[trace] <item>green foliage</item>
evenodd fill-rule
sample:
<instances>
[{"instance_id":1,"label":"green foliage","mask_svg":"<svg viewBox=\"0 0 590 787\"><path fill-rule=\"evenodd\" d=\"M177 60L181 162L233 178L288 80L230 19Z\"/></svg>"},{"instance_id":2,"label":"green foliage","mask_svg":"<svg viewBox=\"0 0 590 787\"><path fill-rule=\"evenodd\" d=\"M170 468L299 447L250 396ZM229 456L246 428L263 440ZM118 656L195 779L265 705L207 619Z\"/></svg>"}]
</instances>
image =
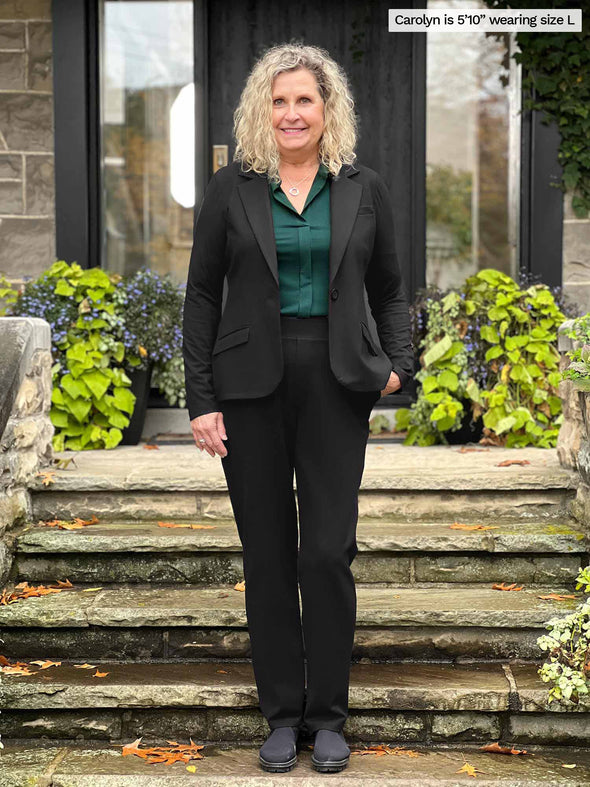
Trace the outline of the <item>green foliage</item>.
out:
<instances>
[{"instance_id":1,"label":"green foliage","mask_svg":"<svg viewBox=\"0 0 590 787\"><path fill-rule=\"evenodd\" d=\"M571 328L565 334L574 340L574 348L566 354L570 360L569 366L563 370L562 375L563 379L568 379L572 381L576 389L583 391L590 391L590 314L587 314L573 321Z\"/></svg>"},{"instance_id":2,"label":"green foliage","mask_svg":"<svg viewBox=\"0 0 590 787\"><path fill-rule=\"evenodd\" d=\"M4 316L9 309L18 301L18 289L13 286L3 274L0 274L0 299L3 303L0 309L0 316Z\"/></svg>"},{"instance_id":3,"label":"green foliage","mask_svg":"<svg viewBox=\"0 0 590 787\"><path fill-rule=\"evenodd\" d=\"M469 419L483 419L485 441L508 447L536 446L555 447L562 416L557 386L561 378L558 368L559 356L556 348L557 330L564 318L549 288L541 284L532 285L523 290L513 279L497 270L485 269L466 280L460 291L451 290L444 297L426 299L427 328L422 342L421 369L415 377L421 385L417 401L410 408L398 411L397 429L407 424L406 444L429 445L449 442L444 435L458 430Z\"/></svg>"},{"instance_id":4,"label":"green foliage","mask_svg":"<svg viewBox=\"0 0 590 787\"><path fill-rule=\"evenodd\" d=\"M44 317L51 322L54 362L52 369L53 390L50 417L55 428L53 447L55 451L113 448L122 440L122 428L128 426L136 398L129 388L131 382L124 369L124 363L138 363L138 358L126 358L125 347L114 335L118 321L113 297L118 276L110 276L99 268L84 270L76 263L70 265L64 261L56 261L37 281L26 284L21 300L14 305L13 313Z\"/></svg>"},{"instance_id":5,"label":"green foliage","mask_svg":"<svg viewBox=\"0 0 590 787\"><path fill-rule=\"evenodd\" d=\"M522 88L529 94L524 103L524 108L544 111L545 117L542 122L556 121L561 137L558 159L563 168L562 182L548 185L573 192L572 207L579 219L586 217L590 208L590 150L588 143L590 132L590 31L586 9L582 10L582 32L520 32L515 36L520 50L512 56L523 68ZM548 6L545 0L486 0L486 6L495 9L544 9ZM572 5L571 0L552 0L550 6L554 9L580 8L579 2Z\"/></svg>"},{"instance_id":6,"label":"green foliage","mask_svg":"<svg viewBox=\"0 0 590 787\"><path fill-rule=\"evenodd\" d=\"M161 364L155 366L152 375L152 384L163 394L170 405L182 408L186 407L186 395L184 365L183 355L178 354L173 356L170 360L163 365Z\"/></svg>"},{"instance_id":7,"label":"green foliage","mask_svg":"<svg viewBox=\"0 0 590 787\"><path fill-rule=\"evenodd\" d=\"M545 663L539 668L538 673L544 682L553 684L548 693L549 702L555 700L566 710L578 705L587 700L590 689L590 680L588 676L588 666L590 654L590 604L588 599L578 606L574 612L562 618L553 618L547 622L546 627L550 633L537 638L537 643L542 650L548 652L548 657ZM590 566L581 569L577 578L576 590L583 588L585 593L590 593Z\"/></svg>"}]
</instances>

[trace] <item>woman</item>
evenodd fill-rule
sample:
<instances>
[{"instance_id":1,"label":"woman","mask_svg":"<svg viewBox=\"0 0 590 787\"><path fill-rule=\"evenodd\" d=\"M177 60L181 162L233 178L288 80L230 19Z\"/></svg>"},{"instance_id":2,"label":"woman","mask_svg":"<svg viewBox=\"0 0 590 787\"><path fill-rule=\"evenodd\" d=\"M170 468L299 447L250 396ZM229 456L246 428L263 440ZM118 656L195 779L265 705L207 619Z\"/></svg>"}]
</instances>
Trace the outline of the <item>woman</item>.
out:
<instances>
[{"instance_id":1,"label":"woman","mask_svg":"<svg viewBox=\"0 0 590 787\"><path fill-rule=\"evenodd\" d=\"M260 707L272 731L260 750L260 764L265 771L287 771L296 764L298 733L304 727L314 738L312 762L317 771L338 771L347 766L350 752L341 730L348 715L349 674L356 616L356 590L350 566L357 552L358 492L363 471L370 413L378 397L398 391L414 372L408 307L395 251L391 202L384 180L369 167L354 166L356 137L354 105L344 73L325 51L313 46L290 44L269 48L250 73L233 120L237 145L233 163L217 171L209 183L195 226L184 313L184 352L189 416L197 448L220 456L243 549L246 611ZM368 316L364 297L365 289L373 320ZM292 488L296 472L297 502Z\"/></svg>"}]
</instances>

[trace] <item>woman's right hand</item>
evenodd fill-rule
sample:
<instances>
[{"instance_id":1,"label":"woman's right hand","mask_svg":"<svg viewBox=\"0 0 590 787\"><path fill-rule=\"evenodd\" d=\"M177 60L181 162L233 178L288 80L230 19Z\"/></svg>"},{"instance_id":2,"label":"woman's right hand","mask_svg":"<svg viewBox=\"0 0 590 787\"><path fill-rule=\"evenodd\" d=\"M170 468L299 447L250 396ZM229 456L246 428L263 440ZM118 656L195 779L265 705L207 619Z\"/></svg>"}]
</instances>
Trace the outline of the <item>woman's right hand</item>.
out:
<instances>
[{"instance_id":1,"label":"woman's right hand","mask_svg":"<svg viewBox=\"0 0 590 787\"><path fill-rule=\"evenodd\" d=\"M206 450L209 455L213 457L217 454L222 457L227 456L227 450L222 441L227 439L222 412L213 412L201 415L191 420L190 424L195 442L200 451ZM206 442L199 442L203 438Z\"/></svg>"}]
</instances>

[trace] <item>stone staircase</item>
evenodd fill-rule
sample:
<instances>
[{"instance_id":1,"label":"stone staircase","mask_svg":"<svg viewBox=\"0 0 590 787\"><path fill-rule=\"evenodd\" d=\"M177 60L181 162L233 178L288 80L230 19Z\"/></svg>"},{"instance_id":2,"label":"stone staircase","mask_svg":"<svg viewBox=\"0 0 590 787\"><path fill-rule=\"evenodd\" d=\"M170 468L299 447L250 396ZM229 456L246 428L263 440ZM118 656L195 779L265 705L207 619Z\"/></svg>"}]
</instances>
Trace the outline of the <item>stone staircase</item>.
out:
<instances>
[{"instance_id":1,"label":"stone staircase","mask_svg":"<svg viewBox=\"0 0 590 787\"><path fill-rule=\"evenodd\" d=\"M0 675L0 731L5 747L0 756L0 787L34 784L50 787L110 787L141 784L257 785L284 782L308 787L327 777L312 770L305 744L297 767L288 774L265 774L258 765L257 750L269 730L259 710L251 665L243 592L234 588L242 579L241 548L220 462L187 446L166 446L151 452L140 446L81 453L45 487L40 479L33 489L29 521L14 532L16 552L10 583L49 584L68 579L74 588L0 607L0 653L12 661L55 660L62 664L42 669L32 664L30 676ZM352 566L357 584L358 610L349 699L350 713L344 731L353 751L381 743L413 750L421 756L352 756L348 769L333 777L337 784L416 785L469 783L473 776L457 772L466 761L480 769L480 784L519 785L589 784L590 780L590 710L567 711L546 704L547 687L536 674L544 656L535 643L549 619L573 609L578 600L551 601L539 597L550 593L573 594L578 567L588 564L590 540L568 513L577 477L559 466L555 451L538 449L466 451L458 447L407 448L399 445L369 445L359 503L358 554ZM164 744L166 740L203 743L205 759L194 762L196 773L187 772L184 765L151 765L135 757L121 757L117 746L142 737L142 743ZM534 751L534 756L505 757L480 751L479 746L495 741ZM41 520L94 517L100 522L72 531L37 524ZM207 529L161 527L158 522L208 525ZM523 585L521 590L493 590L494 583ZM74 665L95 664L105 678ZM469 530L450 527L456 523L490 527ZM499 466L507 458L529 464Z\"/></svg>"}]
</instances>

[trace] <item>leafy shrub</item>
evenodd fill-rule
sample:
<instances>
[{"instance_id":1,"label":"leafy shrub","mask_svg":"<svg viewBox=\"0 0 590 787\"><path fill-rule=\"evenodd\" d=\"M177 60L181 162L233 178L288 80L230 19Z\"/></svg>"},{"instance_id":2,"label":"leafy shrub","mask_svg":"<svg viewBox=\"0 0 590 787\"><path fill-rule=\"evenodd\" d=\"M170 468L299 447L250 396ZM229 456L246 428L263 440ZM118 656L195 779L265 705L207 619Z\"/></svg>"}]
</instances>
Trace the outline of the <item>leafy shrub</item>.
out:
<instances>
[{"instance_id":1,"label":"leafy shrub","mask_svg":"<svg viewBox=\"0 0 590 787\"><path fill-rule=\"evenodd\" d=\"M565 317L549 288L542 284L533 284L523 289L510 277L495 269L485 269L468 279L460 289L427 297L423 325L413 325L424 334L416 346L423 349L420 359L422 367L415 377L421 385L416 403L411 408L398 411L397 429L407 428L406 444L429 445L448 442L444 434L458 430L468 420L483 419L484 441L508 447L534 446L554 447L562 418L557 386L561 378L558 368L559 357L556 346L557 329Z\"/></svg>"},{"instance_id":2,"label":"leafy shrub","mask_svg":"<svg viewBox=\"0 0 590 787\"><path fill-rule=\"evenodd\" d=\"M84 270L76 263L57 261L37 280L27 282L20 294L10 287L0 288L10 314L42 317L52 328L53 386L50 417L55 428L53 446L55 451L112 448L119 444L133 412L136 398L130 389L131 381L129 375L135 369L151 366L168 393L180 401L182 395L177 389L184 384L184 369L178 364L182 351L181 317L184 295L171 278L143 269L128 277L106 272L98 268Z\"/></svg>"},{"instance_id":3,"label":"leafy shrub","mask_svg":"<svg viewBox=\"0 0 590 787\"><path fill-rule=\"evenodd\" d=\"M563 370L562 375L563 379L568 379L572 381L577 389L583 391L590 391L590 314L587 314L573 321L572 325L565 335L574 340L574 348L566 353L570 360L569 366Z\"/></svg>"},{"instance_id":4,"label":"leafy shrub","mask_svg":"<svg viewBox=\"0 0 590 787\"><path fill-rule=\"evenodd\" d=\"M555 700L565 706L578 705L586 698L590 691L590 600L586 599L573 613L561 618L554 617L545 624L550 633L537 638L537 643L543 651L548 651L547 661L539 668L538 673L544 682L552 682L548 695L549 702ZM584 588L585 593L590 593L590 567L582 568L577 578L576 589Z\"/></svg>"},{"instance_id":5,"label":"leafy shrub","mask_svg":"<svg viewBox=\"0 0 590 787\"><path fill-rule=\"evenodd\" d=\"M12 309L12 314L42 317L50 323L52 330L52 350L54 362L52 369L53 390L50 417L56 431L53 437L53 448L57 451L116 447L122 437L121 429L128 426L136 398L129 388L131 381L125 371L125 361L131 365L139 363L138 357L125 357L125 346L116 336L119 321L113 296L121 277L111 276L99 268L83 270L76 262L70 265L64 261L56 261L40 278L25 285L24 290Z\"/></svg>"}]
</instances>

